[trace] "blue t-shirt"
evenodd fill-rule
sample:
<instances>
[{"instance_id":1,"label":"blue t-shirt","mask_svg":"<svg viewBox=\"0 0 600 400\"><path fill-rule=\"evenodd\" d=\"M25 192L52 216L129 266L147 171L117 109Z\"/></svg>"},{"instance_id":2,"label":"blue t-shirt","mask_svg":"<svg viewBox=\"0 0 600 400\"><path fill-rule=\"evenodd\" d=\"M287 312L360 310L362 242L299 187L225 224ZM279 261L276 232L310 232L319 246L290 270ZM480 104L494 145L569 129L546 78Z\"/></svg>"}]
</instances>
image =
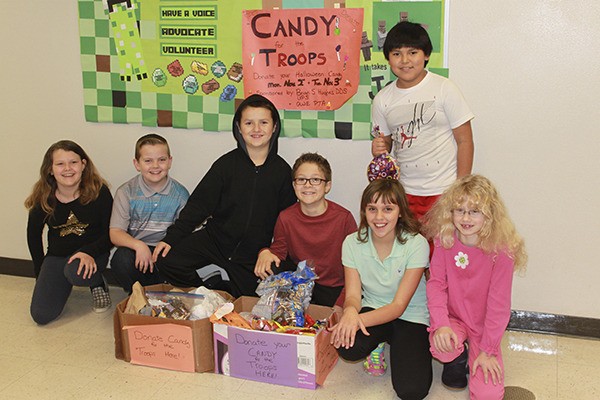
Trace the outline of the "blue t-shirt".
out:
<instances>
[{"instance_id":1,"label":"blue t-shirt","mask_svg":"<svg viewBox=\"0 0 600 400\"><path fill-rule=\"evenodd\" d=\"M342 247L342 262L345 267L357 269L362 286L362 306L376 309L391 303L394 298L406 270L410 269L427 267L429 263L429 246L427 240L420 234L413 236L405 234L406 244L400 244L396 239L390 254L385 260L381 261L373 244L370 239L372 234L369 229L369 237L366 243L359 242L356 233L347 236ZM425 276L423 276L405 312L398 318L411 322L429 325L429 315L426 300Z\"/></svg>"}]
</instances>

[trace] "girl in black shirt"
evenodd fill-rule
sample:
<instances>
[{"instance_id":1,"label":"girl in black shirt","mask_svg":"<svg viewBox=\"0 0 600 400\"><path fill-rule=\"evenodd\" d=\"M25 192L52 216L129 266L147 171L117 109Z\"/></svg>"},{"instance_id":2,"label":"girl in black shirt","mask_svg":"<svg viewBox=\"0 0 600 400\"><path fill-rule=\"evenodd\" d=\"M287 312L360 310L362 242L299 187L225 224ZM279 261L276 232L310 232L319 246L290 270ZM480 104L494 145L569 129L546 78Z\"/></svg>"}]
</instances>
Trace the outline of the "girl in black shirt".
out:
<instances>
[{"instance_id":1,"label":"girl in black shirt","mask_svg":"<svg viewBox=\"0 0 600 400\"><path fill-rule=\"evenodd\" d=\"M111 247L108 231L112 202L112 197L106 182L99 174L91 160L79 145L69 140L62 140L50 146L43 158L39 177L24 205L29 211L27 234L28 247L33 261L36 280L30 311L34 321L41 325L47 324L59 317L65 305L73 286L89 286L92 292L94 312L102 312L108 310L111 304L108 288L102 276L102 272L106 267ZM48 229L47 238L47 250L44 254L42 235L45 225Z\"/></svg>"}]
</instances>

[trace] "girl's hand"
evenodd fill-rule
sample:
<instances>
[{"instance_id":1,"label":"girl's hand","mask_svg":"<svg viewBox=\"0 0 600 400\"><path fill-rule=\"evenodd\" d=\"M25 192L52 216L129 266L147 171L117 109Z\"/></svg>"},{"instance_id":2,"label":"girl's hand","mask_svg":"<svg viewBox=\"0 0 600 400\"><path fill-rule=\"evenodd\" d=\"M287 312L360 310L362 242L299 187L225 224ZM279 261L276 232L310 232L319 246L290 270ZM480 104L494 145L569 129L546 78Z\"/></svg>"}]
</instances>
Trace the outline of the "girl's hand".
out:
<instances>
[{"instance_id":1,"label":"girl's hand","mask_svg":"<svg viewBox=\"0 0 600 400\"><path fill-rule=\"evenodd\" d=\"M165 257L169 252L171 248L171 246L170 245L166 243L161 241L156 246L152 255L152 260L155 264L157 261L159 256Z\"/></svg>"},{"instance_id":2,"label":"girl's hand","mask_svg":"<svg viewBox=\"0 0 600 400\"><path fill-rule=\"evenodd\" d=\"M442 326L435 331L433 337L434 345L437 351L442 353L446 353L450 352L454 350L459 347L458 340L456 333L448 326Z\"/></svg>"},{"instance_id":3,"label":"girl's hand","mask_svg":"<svg viewBox=\"0 0 600 400\"><path fill-rule=\"evenodd\" d=\"M484 380L485 384L488 384L490 374L491 376L493 385L497 385L500 381L502 374L502 370L498 361L496 357L487 355L485 352L481 351L476 359L473 364L473 378L477 373L478 366L481 369L484 375Z\"/></svg>"},{"instance_id":4,"label":"girl's hand","mask_svg":"<svg viewBox=\"0 0 600 400\"><path fill-rule=\"evenodd\" d=\"M280 264L280 259L269 250L264 248L259 254L258 259L256 263L254 271L255 275L262 279L265 279L269 276L274 274L271 268L273 261L278 268Z\"/></svg>"},{"instance_id":5,"label":"girl's hand","mask_svg":"<svg viewBox=\"0 0 600 400\"><path fill-rule=\"evenodd\" d=\"M83 272L82 279L89 279L96 272L97 268L94 258L86 253L82 252L77 252L69 258L68 263L72 263L75 259L79 259L79 266L77 270L77 275L81 275L82 270Z\"/></svg>"},{"instance_id":6,"label":"girl's hand","mask_svg":"<svg viewBox=\"0 0 600 400\"><path fill-rule=\"evenodd\" d=\"M344 311L341 320L335 325L329 329L332 333L330 343L336 348L343 347L347 349L353 347L356 333L360 328L364 335L369 336L369 334L357 310L352 307L347 307Z\"/></svg>"}]
</instances>

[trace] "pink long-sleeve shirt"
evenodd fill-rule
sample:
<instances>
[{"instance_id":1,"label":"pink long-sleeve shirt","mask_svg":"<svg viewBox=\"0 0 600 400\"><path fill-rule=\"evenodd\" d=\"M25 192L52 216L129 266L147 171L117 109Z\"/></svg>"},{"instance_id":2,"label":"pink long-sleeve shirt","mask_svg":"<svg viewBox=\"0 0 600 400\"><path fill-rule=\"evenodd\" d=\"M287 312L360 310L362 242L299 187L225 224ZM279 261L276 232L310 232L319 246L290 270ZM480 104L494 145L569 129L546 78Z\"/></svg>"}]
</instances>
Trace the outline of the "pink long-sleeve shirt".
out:
<instances>
[{"instance_id":1,"label":"pink long-sleeve shirt","mask_svg":"<svg viewBox=\"0 0 600 400\"><path fill-rule=\"evenodd\" d=\"M464 245L455 236L454 245L447 250L436 240L430 267L430 278L427 282L426 290L430 319L430 333L443 326L450 326L449 317L457 319L467 327L470 339L477 342L481 350L491 355L498 355L502 337L510 319L511 307L511 291L514 266L514 262L505 252L486 254L481 249Z\"/></svg>"}]
</instances>

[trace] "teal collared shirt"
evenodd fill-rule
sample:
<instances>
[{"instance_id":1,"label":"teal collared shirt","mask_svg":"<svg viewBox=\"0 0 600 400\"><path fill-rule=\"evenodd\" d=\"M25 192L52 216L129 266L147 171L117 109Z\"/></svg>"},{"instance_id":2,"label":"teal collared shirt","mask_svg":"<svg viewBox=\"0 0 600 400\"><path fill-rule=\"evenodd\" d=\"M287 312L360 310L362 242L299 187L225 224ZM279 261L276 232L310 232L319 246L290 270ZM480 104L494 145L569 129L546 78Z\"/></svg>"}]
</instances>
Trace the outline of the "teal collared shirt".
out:
<instances>
[{"instance_id":1,"label":"teal collared shirt","mask_svg":"<svg viewBox=\"0 0 600 400\"><path fill-rule=\"evenodd\" d=\"M420 233L414 236L406 235L406 244L401 244L395 240L390 256L381 261L370 239L371 233L369 229L369 240L365 243L358 242L356 233L347 236L342 247L342 261L344 266L356 269L360 276L363 297L362 306L377 309L392 302L406 270L410 269L427 267L429 263L429 246L427 241ZM423 275L409 304L400 319L411 322L429 325L429 316L426 299L425 279Z\"/></svg>"}]
</instances>

